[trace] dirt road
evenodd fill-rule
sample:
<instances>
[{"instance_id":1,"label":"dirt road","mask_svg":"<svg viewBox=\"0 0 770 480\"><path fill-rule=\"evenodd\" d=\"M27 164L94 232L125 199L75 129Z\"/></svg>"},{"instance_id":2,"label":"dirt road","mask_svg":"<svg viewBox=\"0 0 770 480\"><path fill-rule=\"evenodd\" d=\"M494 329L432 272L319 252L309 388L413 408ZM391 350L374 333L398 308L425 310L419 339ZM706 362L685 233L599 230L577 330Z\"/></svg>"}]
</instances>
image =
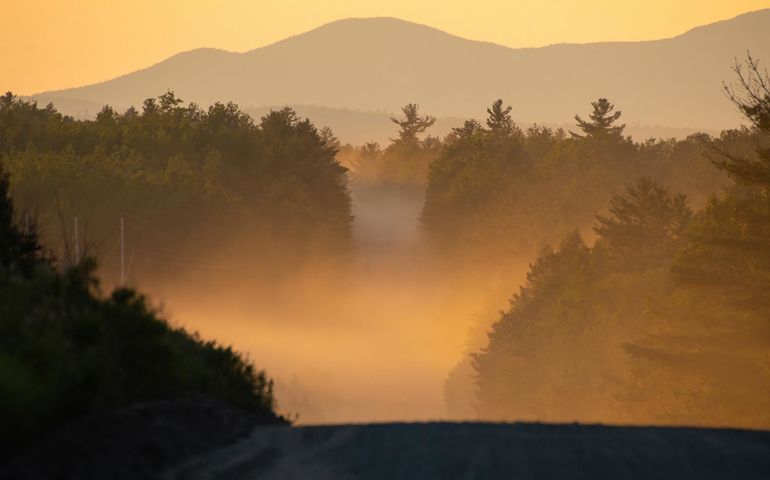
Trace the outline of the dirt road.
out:
<instances>
[{"instance_id":1,"label":"dirt road","mask_svg":"<svg viewBox=\"0 0 770 480\"><path fill-rule=\"evenodd\" d=\"M424 423L420 424L390 424L257 428L250 437L231 447L200 457L168 473L168 480L305 479L323 480L328 479L487 479L506 478L529 479L544 478L567 479L770 479L770 432L681 428L619 427L563 425L455 423Z\"/></svg>"}]
</instances>

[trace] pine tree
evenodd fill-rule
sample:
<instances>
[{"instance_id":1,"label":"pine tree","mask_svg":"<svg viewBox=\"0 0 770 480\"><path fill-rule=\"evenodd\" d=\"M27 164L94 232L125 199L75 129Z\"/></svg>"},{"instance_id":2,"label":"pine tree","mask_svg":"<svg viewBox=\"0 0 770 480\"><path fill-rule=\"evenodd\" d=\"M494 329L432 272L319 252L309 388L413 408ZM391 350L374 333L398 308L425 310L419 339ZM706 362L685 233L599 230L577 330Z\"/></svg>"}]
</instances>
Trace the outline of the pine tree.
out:
<instances>
[{"instance_id":1,"label":"pine tree","mask_svg":"<svg viewBox=\"0 0 770 480\"><path fill-rule=\"evenodd\" d=\"M770 133L770 76L767 72L761 73L758 60L748 55L747 60L747 69L745 73L741 64L736 63L733 69L738 77L738 92L734 85L723 85L725 93L747 120L749 120L763 141L756 150L756 158L749 158L735 155L717 148L721 156L713 162L737 180L753 185L758 185L770 190L770 141L767 137Z\"/></svg>"},{"instance_id":2,"label":"pine tree","mask_svg":"<svg viewBox=\"0 0 770 480\"><path fill-rule=\"evenodd\" d=\"M767 73L761 74L758 61L749 55L747 59L748 68L745 73L740 63L735 65L734 70L738 78L738 86L725 85L723 90L753 127L752 139L757 145L754 154L735 154L720 146L718 141L711 143L719 155L712 161L719 167L740 183L722 196L711 200L691 230L692 240L677 262L676 269L683 279L693 283L719 285L725 290L729 290L732 297L747 305L770 307L770 295L767 288L770 281L770 77Z\"/></svg>"},{"instance_id":3,"label":"pine tree","mask_svg":"<svg viewBox=\"0 0 770 480\"><path fill-rule=\"evenodd\" d=\"M470 119L465 121L462 127L454 127L451 132L458 138L464 138L469 137L473 135L478 132L482 131L482 126L478 121L474 119Z\"/></svg>"},{"instance_id":4,"label":"pine tree","mask_svg":"<svg viewBox=\"0 0 770 480\"><path fill-rule=\"evenodd\" d=\"M510 136L513 132L515 127L510 115L512 108L511 106L503 107L503 99L498 99L492 103L492 107L487 109L488 117L486 122L492 134L502 136Z\"/></svg>"},{"instance_id":5,"label":"pine tree","mask_svg":"<svg viewBox=\"0 0 770 480\"><path fill-rule=\"evenodd\" d=\"M335 151L336 152L340 150L341 144L338 138L334 135L333 131L330 127L326 126L319 131L319 136L322 142L327 148Z\"/></svg>"},{"instance_id":6,"label":"pine tree","mask_svg":"<svg viewBox=\"0 0 770 480\"><path fill-rule=\"evenodd\" d=\"M16 95L9 91L0 97L0 109L9 109L13 106L17 99Z\"/></svg>"},{"instance_id":7,"label":"pine tree","mask_svg":"<svg viewBox=\"0 0 770 480\"><path fill-rule=\"evenodd\" d=\"M653 267L670 262L678 251L684 239L684 234L690 222L692 212L687 205L686 197L682 194L671 195L667 189L647 177L642 177L633 184L627 186L624 194L613 196L610 201L609 216L596 215L597 223L593 230L600 236L600 244L609 256L631 269Z\"/></svg>"},{"instance_id":8,"label":"pine tree","mask_svg":"<svg viewBox=\"0 0 770 480\"><path fill-rule=\"evenodd\" d=\"M402 109L403 119L391 117L391 121L400 126L398 139L394 140L394 143L409 146L419 146L419 140L418 135L422 134L435 123L435 118L430 116L420 116L418 112L419 105L411 103L406 105Z\"/></svg>"},{"instance_id":9,"label":"pine tree","mask_svg":"<svg viewBox=\"0 0 770 480\"><path fill-rule=\"evenodd\" d=\"M596 102L592 102L593 112L589 115L590 121L583 120L579 115L575 115L575 119L578 127L582 130L583 134L578 134L570 131L571 135L576 138L594 138L621 137L626 124L615 125L615 123L622 115L622 111L617 111L613 113L614 107L606 98L599 98Z\"/></svg>"}]
</instances>

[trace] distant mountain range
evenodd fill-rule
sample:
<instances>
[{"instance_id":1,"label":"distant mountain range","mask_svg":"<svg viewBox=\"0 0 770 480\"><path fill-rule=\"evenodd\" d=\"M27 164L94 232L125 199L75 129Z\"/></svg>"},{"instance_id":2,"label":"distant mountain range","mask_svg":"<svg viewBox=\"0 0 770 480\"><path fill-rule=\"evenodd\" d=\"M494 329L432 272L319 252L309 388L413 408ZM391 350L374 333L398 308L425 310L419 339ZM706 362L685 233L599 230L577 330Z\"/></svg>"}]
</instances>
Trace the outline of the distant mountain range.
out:
<instances>
[{"instance_id":1,"label":"distant mountain range","mask_svg":"<svg viewBox=\"0 0 770 480\"><path fill-rule=\"evenodd\" d=\"M569 124L575 113L588 114L589 102L601 96L611 99L623 112L626 123L645 126L664 125L674 135L699 129L716 130L738 125L740 117L721 92L722 82L735 80L731 67L749 51L765 65L770 64L770 8L690 30L674 38L653 41L555 45L539 48L513 49L489 43L468 40L425 26L390 18L350 19L337 21L249 52L238 53L202 48L180 54L147 68L98 84L32 95L41 103L53 102L60 111L78 116L91 116L105 104L121 109L173 89L182 99L206 106L216 101L233 101L256 114L267 110L265 106L291 104L319 125L330 125L344 141L358 142L366 138L382 140L394 130L386 117L407 102L419 103L423 112L448 119L437 124L436 134L445 133L462 118L483 117L485 108L498 96L514 106L513 117L521 121L554 124Z\"/></svg>"}]
</instances>

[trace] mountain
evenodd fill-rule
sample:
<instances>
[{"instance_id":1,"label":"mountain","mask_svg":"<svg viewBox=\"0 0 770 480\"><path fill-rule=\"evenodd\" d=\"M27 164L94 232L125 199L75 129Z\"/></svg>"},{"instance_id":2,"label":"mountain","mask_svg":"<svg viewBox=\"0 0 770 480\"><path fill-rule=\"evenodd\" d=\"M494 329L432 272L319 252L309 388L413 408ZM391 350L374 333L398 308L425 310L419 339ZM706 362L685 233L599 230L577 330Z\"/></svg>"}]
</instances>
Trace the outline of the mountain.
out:
<instances>
[{"instance_id":1,"label":"mountain","mask_svg":"<svg viewBox=\"0 0 770 480\"><path fill-rule=\"evenodd\" d=\"M236 53L213 49L200 49L182 53L147 68L99 84L33 95L41 102L52 102L68 113L85 113L94 105L110 104L118 108L141 104L142 100L173 89L182 99L204 105L217 101L233 101L244 107L291 104L363 111L396 112L406 102L420 103L422 111L441 117L480 117L493 99L501 97L514 106L514 118L545 123L567 123L577 113L588 114L589 102L603 95L622 109L626 122L680 128L718 129L737 125L740 116L721 93L722 82L735 80L731 67L749 51L753 56L770 63L770 8L697 28L673 38L653 41L555 45L539 48L513 49L489 43L468 40L425 26L390 18L348 19L334 22L310 31L249 52Z\"/></svg>"}]
</instances>

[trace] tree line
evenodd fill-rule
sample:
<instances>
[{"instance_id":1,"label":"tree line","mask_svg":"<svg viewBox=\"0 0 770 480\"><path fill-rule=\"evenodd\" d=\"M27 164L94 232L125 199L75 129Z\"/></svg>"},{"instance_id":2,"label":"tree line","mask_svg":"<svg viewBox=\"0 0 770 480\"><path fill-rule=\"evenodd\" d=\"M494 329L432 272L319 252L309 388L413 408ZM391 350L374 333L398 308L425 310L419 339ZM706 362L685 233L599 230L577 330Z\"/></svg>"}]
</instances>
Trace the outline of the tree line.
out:
<instances>
[{"instance_id":1,"label":"tree line","mask_svg":"<svg viewBox=\"0 0 770 480\"><path fill-rule=\"evenodd\" d=\"M770 424L767 399L770 392L767 285L770 271L768 221L768 82L750 58L747 71L738 69L740 89L726 91L753 126L724 131L716 137L698 133L683 139L652 139L637 141L624 135L621 112L605 97L592 102L589 116L575 115L576 130L567 132L536 125L524 129L513 122L512 107L497 99L488 109L485 123L470 119L442 139L415 137L432 123L410 103L394 121L402 129L385 150L372 143L359 148L352 174L386 183L409 183L426 189L421 218L423 238L448 264L491 277L491 282L514 281L494 272L535 255L525 283L489 332L486 347L472 353L447 379L447 406L467 417L470 403L482 419L757 426Z\"/></svg>"},{"instance_id":2,"label":"tree line","mask_svg":"<svg viewBox=\"0 0 770 480\"><path fill-rule=\"evenodd\" d=\"M696 205L703 206L710 195L730 184L725 172L714 168L710 154L716 145L722 149L750 150L756 133L746 129L725 131L717 139L701 133L682 139L648 139L637 141L624 135L625 126L619 122L622 115L608 99L602 98L590 104L591 111L586 119L576 114L577 133L536 125L523 128L513 120L513 109L498 98L488 109L486 121L467 120L442 139L427 134L435 118L420 114L416 104L407 104L393 121L398 127L397 134L385 148L372 141L361 146L338 145L340 161L350 167L353 181L416 187L425 191L425 201L420 217L425 240L445 257L475 266L499 263L500 259L536 254L539 248L577 227L589 231L594 212L602 210L617 187L644 175L687 194Z\"/></svg>"},{"instance_id":3,"label":"tree line","mask_svg":"<svg viewBox=\"0 0 770 480\"><path fill-rule=\"evenodd\" d=\"M183 102L170 92L120 114L106 106L94 120L78 121L8 94L0 98L0 160L9 173L20 226L7 227L6 251L50 270L53 261L36 240L24 240L35 224L60 254L59 263L73 266L71 219L77 216L84 224L84 242L115 238L117 219L126 218L137 241L182 252L214 251L235 238L254 270L285 269L287 262L350 249L352 220L346 163L355 181L424 189L426 198L420 217L424 239L443 260L485 272L536 254L526 280L489 332L489 346L471 356L478 413L482 418L757 425L768 425L768 314L770 187L770 82L750 57L746 68L736 67L738 87L725 89L752 126L723 132L716 139L701 133L686 138L636 141L624 135L621 112L605 97L592 102L589 117L576 115L576 132L516 124L504 100L494 100L483 123L469 119L442 140L427 134L434 120L409 103L394 120L399 132L389 145L342 146L331 130L317 128L288 109L271 112L256 123L233 104L215 104L206 110ZM97 299L93 269L74 268L82 299ZM146 319L156 317L132 295L120 298ZM24 385L27 369L8 364L16 385ZM58 293L66 275L49 273Z\"/></svg>"},{"instance_id":4,"label":"tree line","mask_svg":"<svg viewBox=\"0 0 770 480\"><path fill-rule=\"evenodd\" d=\"M511 109L498 100L488 110L489 116L485 125L470 119L446 138L441 153L429 167L426 198L421 218L427 238L434 246L471 265L498 264L500 260L537 252L543 245L565 235L573 228L588 229L594 212L602 210L616 188L641 176L648 176L689 194L699 205L729 182L725 174L713 168L707 154L713 140L721 145L750 144L752 134L745 131L727 132L715 140L704 134L696 134L683 139L650 139L638 142L623 135L624 125L618 123L621 115L607 99L601 98L591 104L592 110L588 120L576 115L578 132L567 132L536 125L523 129L511 119Z\"/></svg>"},{"instance_id":5,"label":"tree line","mask_svg":"<svg viewBox=\"0 0 770 480\"><path fill-rule=\"evenodd\" d=\"M252 252L251 260L279 258L278 270L287 259L349 249L352 218L346 171L335 159L336 151L309 120L298 118L290 108L271 112L256 123L233 104L217 103L205 110L193 104L185 105L171 91L159 97L147 99L140 110L131 108L121 114L107 106L92 120L76 120L58 113L52 105L42 108L8 93L0 99L0 158L10 175L13 195L18 209L35 220L48 244L65 258L72 255L73 217L80 220L82 241L103 254L115 243L120 218L125 218L134 247L170 251L181 257L220 251L226 243L242 238L241 246Z\"/></svg>"},{"instance_id":6,"label":"tree line","mask_svg":"<svg viewBox=\"0 0 770 480\"><path fill-rule=\"evenodd\" d=\"M624 190L611 195L606 213L596 214L593 224L594 241L591 246L578 231L567 234L555 249L546 248L532 265L525 282L489 332L489 345L471 356L476 378L477 413L483 418L563 421L682 424L763 427L770 425L770 322L770 175L770 79L759 70L757 62L749 56L748 66L736 67L738 85L725 90L752 127L725 133L705 144L717 169L728 174L732 182L694 212L680 183L675 189L645 177L629 182ZM619 137L606 104L598 102L589 123L581 122L582 133L574 136L575 148L590 149L601 159L600 144L611 152L620 149L638 155L651 146L632 146ZM620 169L635 157L614 157ZM693 169L681 173L690 177L705 174Z\"/></svg>"}]
</instances>

